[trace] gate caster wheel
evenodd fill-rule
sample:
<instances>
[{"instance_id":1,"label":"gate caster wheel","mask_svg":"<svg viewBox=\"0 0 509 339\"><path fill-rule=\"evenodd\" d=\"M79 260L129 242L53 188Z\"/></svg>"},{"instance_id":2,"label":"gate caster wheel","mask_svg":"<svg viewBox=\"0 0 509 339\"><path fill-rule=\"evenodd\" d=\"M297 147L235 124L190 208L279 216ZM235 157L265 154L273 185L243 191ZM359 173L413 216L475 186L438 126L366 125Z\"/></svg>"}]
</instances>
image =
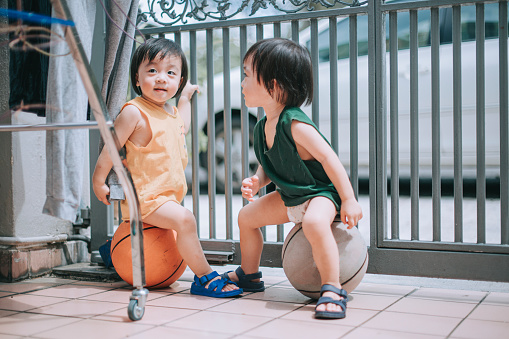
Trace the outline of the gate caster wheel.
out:
<instances>
[{"instance_id":1,"label":"gate caster wheel","mask_svg":"<svg viewBox=\"0 0 509 339\"><path fill-rule=\"evenodd\" d=\"M130 300L128 308L128 315L130 320L135 321L139 320L143 317L144 313L144 307L139 307L138 304L138 300Z\"/></svg>"}]
</instances>

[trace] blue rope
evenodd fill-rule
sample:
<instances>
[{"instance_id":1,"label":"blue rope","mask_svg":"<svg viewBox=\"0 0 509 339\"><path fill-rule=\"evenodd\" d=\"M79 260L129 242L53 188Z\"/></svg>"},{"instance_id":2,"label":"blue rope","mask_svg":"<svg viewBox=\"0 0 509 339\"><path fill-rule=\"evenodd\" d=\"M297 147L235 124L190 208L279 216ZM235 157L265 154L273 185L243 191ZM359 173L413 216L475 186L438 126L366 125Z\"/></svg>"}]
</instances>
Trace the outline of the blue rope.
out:
<instances>
[{"instance_id":1,"label":"blue rope","mask_svg":"<svg viewBox=\"0 0 509 339\"><path fill-rule=\"evenodd\" d=\"M18 11L9 9L0 8L0 16L8 17L14 19L20 19L24 21L32 22L42 24L50 24L54 23L63 25L68 26L75 26L75 23L73 21L60 19L42 15L34 13Z\"/></svg>"}]
</instances>

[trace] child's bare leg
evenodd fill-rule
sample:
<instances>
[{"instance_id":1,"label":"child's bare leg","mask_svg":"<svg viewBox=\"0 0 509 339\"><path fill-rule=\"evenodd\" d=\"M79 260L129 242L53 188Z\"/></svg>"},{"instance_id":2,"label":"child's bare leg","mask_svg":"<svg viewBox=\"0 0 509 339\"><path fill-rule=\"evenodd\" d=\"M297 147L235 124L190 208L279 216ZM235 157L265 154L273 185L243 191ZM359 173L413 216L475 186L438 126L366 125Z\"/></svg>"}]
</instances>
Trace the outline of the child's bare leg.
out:
<instances>
[{"instance_id":1,"label":"child's bare leg","mask_svg":"<svg viewBox=\"0 0 509 339\"><path fill-rule=\"evenodd\" d=\"M258 272L263 246L263 237L260 228L267 225L274 225L289 222L285 206L278 192L272 192L250 203L242 208L239 213L238 219L240 238L240 243L242 258L241 268L247 274ZM229 274L231 281L238 281L238 278L234 271Z\"/></svg>"},{"instance_id":2,"label":"child's bare leg","mask_svg":"<svg viewBox=\"0 0 509 339\"><path fill-rule=\"evenodd\" d=\"M339 277L339 254L336 242L331 229L331 225L336 214L336 210L334 205L328 198L322 197L315 197L310 202L302 221L302 227L305 235L311 245L313 257L321 277L321 285L328 284L341 288ZM339 305L328 303L317 306L317 311L341 312L341 308ZM339 300L339 296L332 292L325 292L324 295L334 299Z\"/></svg>"},{"instance_id":3,"label":"child's bare leg","mask_svg":"<svg viewBox=\"0 0 509 339\"><path fill-rule=\"evenodd\" d=\"M174 202L167 202L160 207L144 219L143 221L147 223L161 228L172 229L176 231L177 235L176 241L179 252L186 263L193 272L199 277L209 274L213 271L206 259L201 246L197 233L197 226L195 218L191 211ZM228 284L221 290L226 291L238 289L238 287L232 284Z\"/></svg>"}]
</instances>

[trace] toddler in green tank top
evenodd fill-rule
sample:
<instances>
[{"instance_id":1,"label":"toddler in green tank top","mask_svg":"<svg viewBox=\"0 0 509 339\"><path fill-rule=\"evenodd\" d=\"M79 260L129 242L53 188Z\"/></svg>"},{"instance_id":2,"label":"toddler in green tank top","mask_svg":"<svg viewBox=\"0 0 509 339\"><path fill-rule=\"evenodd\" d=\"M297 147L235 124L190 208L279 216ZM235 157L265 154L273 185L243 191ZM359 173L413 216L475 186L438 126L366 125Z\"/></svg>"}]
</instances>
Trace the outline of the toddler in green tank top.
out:
<instances>
[{"instance_id":1,"label":"toddler in green tank top","mask_svg":"<svg viewBox=\"0 0 509 339\"><path fill-rule=\"evenodd\" d=\"M309 118L299 107L312 101L313 86L311 58L307 49L288 39L273 38L259 41L250 48L244 58L244 78L241 85L247 107L262 107L266 115L255 125L254 136L255 153L260 164L255 175L243 180L241 189L243 197L251 202L240 210L238 218L242 259L241 265L236 271L224 273L225 277L235 282L245 291L263 291L264 287L259 266L263 245L263 239L260 228L264 226L282 224L290 221L301 222L304 233L311 245L314 260L320 273L322 286L320 298L315 309L315 318L345 318L347 294L341 287L339 280L339 255L338 248L331 230L331 225L337 214L348 228L354 227L362 217L362 212L345 169L329 143ZM255 200L254 196L269 182L274 182L278 190Z\"/></svg>"}]
</instances>

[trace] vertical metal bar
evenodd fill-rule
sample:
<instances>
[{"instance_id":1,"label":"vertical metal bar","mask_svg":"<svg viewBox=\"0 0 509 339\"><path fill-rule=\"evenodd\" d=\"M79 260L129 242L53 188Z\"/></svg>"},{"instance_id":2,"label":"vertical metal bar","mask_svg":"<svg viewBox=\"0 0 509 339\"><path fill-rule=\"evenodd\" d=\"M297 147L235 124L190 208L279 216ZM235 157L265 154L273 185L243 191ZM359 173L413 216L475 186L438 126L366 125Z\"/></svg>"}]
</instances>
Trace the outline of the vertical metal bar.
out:
<instances>
[{"instance_id":1,"label":"vertical metal bar","mask_svg":"<svg viewBox=\"0 0 509 339\"><path fill-rule=\"evenodd\" d=\"M508 11L507 1L501 1L499 4L499 58L500 108L500 199L501 221L501 244L509 244L509 132L508 99L507 95L508 91L508 29L507 25L508 19L507 9Z\"/></svg>"},{"instance_id":2,"label":"vertical metal bar","mask_svg":"<svg viewBox=\"0 0 509 339\"><path fill-rule=\"evenodd\" d=\"M292 20L291 22L292 40L297 43L299 43L299 21L297 20Z\"/></svg>"},{"instance_id":3,"label":"vertical metal bar","mask_svg":"<svg viewBox=\"0 0 509 339\"><path fill-rule=\"evenodd\" d=\"M349 47L350 63L350 140L350 178L356 199L358 197L359 191L358 168L358 156L359 158L358 145L358 43L357 20L357 15L351 15L349 18L350 22L349 23L350 43Z\"/></svg>"},{"instance_id":4,"label":"vertical metal bar","mask_svg":"<svg viewBox=\"0 0 509 339\"><path fill-rule=\"evenodd\" d=\"M281 37L281 22L275 22L274 24L273 22L274 37Z\"/></svg>"},{"instance_id":5,"label":"vertical metal bar","mask_svg":"<svg viewBox=\"0 0 509 339\"><path fill-rule=\"evenodd\" d=\"M399 137L398 139L399 127L398 86L398 47L397 24L397 11L389 12L389 30L390 40L389 44L390 52L390 104L389 108L390 116L390 143L391 165L391 239L399 239L399 165Z\"/></svg>"},{"instance_id":6,"label":"vertical metal bar","mask_svg":"<svg viewBox=\"0 0 509 339\"><path fill-rule=\"evenodd\" d=\"M174 33L174 39L175 43L176 43L181 46L182 44L181 32L179 31Z\"/></svg>"},{"instance_id":7,"label":"vertical metal bar","mask_svg":"<svg viewBox=\"0 0 509 339\"><path fill-rule=\"evenodd\" d=\"M418 103L418 20L418 14L417 10L410 10L410 163L410 183L411 205L411 240L419 240L419 125L418 116L419 112Z\"/></svg>"},{"instance_id":8,"label":"vertical metal bar","mask_svg":"<svg viewBox=\"0 0 509 339\"><path fill-rule=\"evenodd\" d=\"M216 171L215 130L214 97L214 84L213 39L213 29L206 29L206 43L207 49L206 53L207 75L207 112L208 120L207 124L208 146L208 191L209 213L209 239L216 239Z\"/></svg>"},{"instance_id":9,"label":"vertical metal bar","mask_svg":"<svg viewBox=\"0 0 509 339\"><path fill-rule=\"evenodd\" d=\"M259 41L263 39L264 38L264 34L263 25L261 24L257 24L256 27L256 40ZM265 114L263 108L259 107L257 110L257 118L258 120L262 119ZM266 227L261 227L261 231L264 241L266 241ZM266 194L266 188L264 187L259 191L259 195L260 197Z\"/></svg>"},{"instance_id":10,"label":"vertical metal bar","mask_svg":"<svg viewBox=\"0 0 509 339\"><path fill-rule=\"evenodd\" d=\"M318 40L318 19L310 19L311 45L311 56L313 72L313 91L312 112L312 119L315 124L319 129L319 99L318 101L320 91L319 86L319 63Z\"/></svg>"},{"instance_id":11,"label":"vertical metal bar","mask_svg":"<svg viewBox=\"0 0 509 339\"><path fill-rule=\"evenodd\" d=\"M455 5L453 8L453 25L452 29L453 43L453 114L454 154L454 204L455 242L463 242L463 185L462 162L462 118L461 73L461 6Z\"/></svg>"},{"instance_id":12,"label":"vertical metal bar","mask_svg":"<svg viewBox=\"0 0 509 339\"><path fill-rule=\"evenodd\" d=\"M432 128L432 207L433 219L432 223L433 231L433 241L441 241L441 184L440 161L440 64L439 60L440 36L440 27L439 8L431 8L431 80L432 84L431 88Z\"/></svg>"},{"instance_id":13,"label":"vertical metal bar","mask_svg":"<svg viewBox=\"0 0 509 339\"><path fill-rule=\"evenodd\" d=\"M330 122L331 136L330 140L332 147L338 155L339 154L338 125L338 87L337 46L337 17L329 17L329 44L330 82Z\"/></svg>"},{"instance_id":14,"label":"vertical metal bar","mask_svg":"<svg viewBox=\"0 0 509 339\"><path fill-rule=\"evenodd\" d=\"M257 24L256 27L256 40L259 41L263 39L264 37L263 25L259 24ZM257 110L257 117L259 121L264 115L264 113L263 108L259 107Z\"/></svg>"},{"instance_id":15,"label":"vertical metal bar","mask_svg":"<svg viewBox=\"0 0 509 339\"><path fill-rule=\"evenodd\" d=\"M192 180L193 212L196 217L198 237L200 234L199 200L200 191L199 178L199 151L198 118L197 95L194 95L191 102L191 125L192 147ZM190 47L190 61L189 65L190 71L190 83L195 84L198 82L197 77L197 46L196 31L189 31Z\"/></svg>"},{"instance_id":16,"label":"vertical metal bar","mask_svg":"<svg viewBox=\"0 0 509 339\"><path fill-rule=\"evenodd\" d=\"M477 206L477 243L486 243L486 186L485 153L485 62L485 29L484 4L479 2L476 6L476 97L476 121L477 169L476 184Z\"/></svg>"},{"instance_id":17,"label":"vertical metal bar","mask_svg":"<svg viewBox=\"0 0 509 339\"><path fill-rule=\"evenodd\" d=\"M249 152L249 115L247 107L245 104L244 94L241 94L241 120L242 142L242 172L243 178L249 177L249 160L248 156ZM247 26L240 26L240 57L241 63L240 67L243 68L243 60L245 55L247 51ZM243 81L245 72L241 71L241 82ZM244 207L247 203L247 200L242 198Z\"/></svg>"},{"instance_id":18,"label":"vertical metal bar","mask_svg":"<svg viewBox=\"0 0 509 339\"><path fill-rule=\"evenodd\" d=\"M233 239L232 204L232 173L231 154L232 132L231 101L230 62L230 29L226 27L222 29L223 37L223 75L224 97L224 138L225 144L224 148L225 155L224 159L225 169L225 194L226 216L226 239Z\"/></svg>"},{"instance_id":19,"label":"vertical metal bar","mask_svg":"<svg viewBox=\"0 0 509 339\"><path fill-rule=\"evenodd\" d=\"M386 74L385 61L385 40L386 36L385 29L385 15L381 9L383 0L374 0L368 2L368 72L370 81L368 85L369 93L369 148L370 152L369 159L369 168L370 178L369 183L370 199L371 231L370 235L371 239L370 244L375 248L379 247L379 243L383 240L387 225L386 215L387 207L387 188L386 184L387 180L387 171L386 167L387 159L387 155L386 151L387 141L385 97L385 78Z\"/></svg>"},{"instance_id":20,"label":"vertical metal bar","mask_svg":"<svg viewBox=\"0 0 509 339\"><path fill-rule=\"evenodd\" d=\"M282 224L278 224L280 225L277 225L276 237L276 241L279 242L283 242L284 240L284 225ZM274 37L281 37L281 22L276 22L273 24L274 32Z\"/></svg>"}]
</instances>

